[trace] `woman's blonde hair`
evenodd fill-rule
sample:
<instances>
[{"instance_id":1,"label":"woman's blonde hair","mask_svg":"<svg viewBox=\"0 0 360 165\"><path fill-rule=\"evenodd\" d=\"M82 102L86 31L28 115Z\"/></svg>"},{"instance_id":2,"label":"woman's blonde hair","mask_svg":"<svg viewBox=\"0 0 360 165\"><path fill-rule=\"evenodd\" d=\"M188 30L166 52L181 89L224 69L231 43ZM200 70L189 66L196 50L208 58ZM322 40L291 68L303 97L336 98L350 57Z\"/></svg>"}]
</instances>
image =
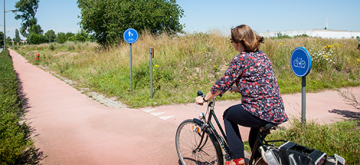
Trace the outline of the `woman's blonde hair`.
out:
<instances>
[{"instance_id":1,"label":"woman's blonde hair","mask_svg":"<svg viewBox=\"0 0 360 165\"><path fill-rule=\"evenodd\" d=\"M231 40L236 43L240 43L243 44L244 47L246 52L254 52L258 50L261 42L262 44L264 39L264 38L255 34L255 33L248 25L244 25L244 24L231 29Z\"/></svg>"}]
</instances>

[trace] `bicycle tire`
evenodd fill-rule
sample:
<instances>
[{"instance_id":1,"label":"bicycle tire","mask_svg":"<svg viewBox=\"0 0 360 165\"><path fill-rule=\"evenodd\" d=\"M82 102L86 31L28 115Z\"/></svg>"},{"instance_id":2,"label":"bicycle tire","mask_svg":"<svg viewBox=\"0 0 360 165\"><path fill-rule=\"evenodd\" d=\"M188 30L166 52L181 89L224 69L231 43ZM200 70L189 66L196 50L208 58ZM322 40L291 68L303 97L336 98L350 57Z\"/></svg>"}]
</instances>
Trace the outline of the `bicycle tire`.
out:
<instances>
[{"instance_id":1,"label":"bicycle tire","mask_svg":"<svg viewBox=\"0 0 360 165\"><path fill-rule=\"evenodd\" d=\"M261 156L260 158L259 158L255 161L254 165L268 165L263 159Z\"/></svg>"},{"instance_id":2,"label":"bicycle tire","mask_svg":"<svg viewBox=\"0 0 360 165\"><path fill-rule=\"evenodd\" d=\"M202 144L205 142L199 151L194 151L199 145L201 138L201 133L203 133L200 128L201 128L199 124L195 122L191 119L189 119L182 122L179 126L177 130L175 139L176 147L177 152L179 157L179 162L184 165L195 164L214 164L223 165L223 157L220 145L219 144L215 137L212 133L206 131L204 137ZM194 127L199 129L199 131L194 131Z\"/></svg>"}]
</instances>

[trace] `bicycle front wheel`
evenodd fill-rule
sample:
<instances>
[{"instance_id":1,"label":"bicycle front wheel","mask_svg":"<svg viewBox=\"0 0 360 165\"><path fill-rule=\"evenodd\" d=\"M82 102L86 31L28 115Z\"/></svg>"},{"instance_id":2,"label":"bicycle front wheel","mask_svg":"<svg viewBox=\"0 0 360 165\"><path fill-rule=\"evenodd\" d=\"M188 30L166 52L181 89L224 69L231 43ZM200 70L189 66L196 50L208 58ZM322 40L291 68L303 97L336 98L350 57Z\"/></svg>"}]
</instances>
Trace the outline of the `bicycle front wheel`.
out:
<instances>
[{"instance_id":1,"label":"bicycle front wheel","mask_svg":"<svg viewBox=\"0 0 360 165\"><path fill-rule=\"evenodd\" d=\"M223 158L221 149L219 144L215 138L211 133L202 131L200 125L199 125L191 119L182 122L177 129L175 141L176 145L177 152L179 157L179 161L184 165L197 164L214 164L223 165ZM203 139L201 138L203 134Z\"/></svg>"}]
</instances>

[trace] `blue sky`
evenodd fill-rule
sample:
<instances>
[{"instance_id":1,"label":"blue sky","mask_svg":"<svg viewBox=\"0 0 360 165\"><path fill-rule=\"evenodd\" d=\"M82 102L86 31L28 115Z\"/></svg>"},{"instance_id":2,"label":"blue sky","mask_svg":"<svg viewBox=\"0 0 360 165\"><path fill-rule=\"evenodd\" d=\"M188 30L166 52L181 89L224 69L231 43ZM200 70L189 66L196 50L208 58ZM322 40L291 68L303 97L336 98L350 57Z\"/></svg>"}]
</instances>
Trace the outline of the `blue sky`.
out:
<instances>
[{"instance_id":1,"label":"blue sky","mask_svg":"<svg viewBox=\"0 0 360 165\"><path fill-rule=\"evenodd\" d=\"M326 17L328 21L328 29L339 30L360 31L360 0L304 0L300 1L286 0L220 0L177 0L177 3L181 6L184 11L184 17L180 19L180 23L185 24L185 31L190 33L195 32L206 32L212 29L217 29L223 32L223 34L228 35L229 29L241 24L247 24L253 29L258 32L292 30L319 29L323 29L326 25ZM39 24L45 32L51 29L57 32L72 32L76 33L80 30L79 21L80 9L77 7L76 0L40 0L38 11L36 15ZM16 15L8 11L6 14L6 27L7 35L14 39L15 33L15 29L20 29L21 21L13 19ZM0 31L3 31L4 17L4 0L0 1ZM15 5L18 0L6 0L6 11L15 9Z\"/></svg>"}]
</instances>

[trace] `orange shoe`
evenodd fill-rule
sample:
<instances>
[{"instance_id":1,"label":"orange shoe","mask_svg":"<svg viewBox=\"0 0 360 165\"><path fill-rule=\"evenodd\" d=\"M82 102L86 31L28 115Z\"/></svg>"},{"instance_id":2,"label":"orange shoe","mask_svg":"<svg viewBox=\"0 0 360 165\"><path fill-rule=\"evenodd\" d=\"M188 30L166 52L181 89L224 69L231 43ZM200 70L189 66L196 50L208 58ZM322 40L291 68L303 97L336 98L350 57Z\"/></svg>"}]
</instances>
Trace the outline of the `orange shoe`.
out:
<instances>
[{"instance_id":1,"label":"orange shoe","mask_svg":"<svg viewBox=\"0 0 360 165\"><path fill-rule=\"evenodd\" d=\"M236 165L245 165L245 163L241 164L239 164L239 161L244 160L244 158L241 158L237 159L233 159L229 161L225 162L225 165L231 165L233 161L235 164Z\"/></svg>"}]
</instances>

